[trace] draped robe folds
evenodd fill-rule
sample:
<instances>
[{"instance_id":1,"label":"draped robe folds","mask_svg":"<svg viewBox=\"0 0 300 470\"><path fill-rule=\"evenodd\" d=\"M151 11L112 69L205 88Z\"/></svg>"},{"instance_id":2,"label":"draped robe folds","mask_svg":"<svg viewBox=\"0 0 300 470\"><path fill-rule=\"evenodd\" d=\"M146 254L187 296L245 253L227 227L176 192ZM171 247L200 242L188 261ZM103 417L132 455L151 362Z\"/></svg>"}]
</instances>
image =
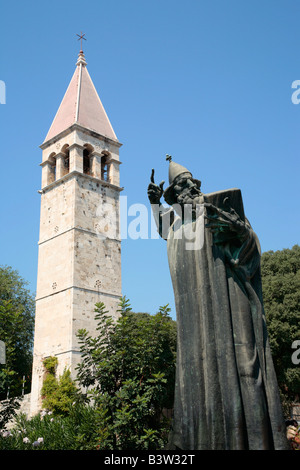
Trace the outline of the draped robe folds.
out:
<instances>
[{"instance_id":1,"label":"draped robe folds","mask_svg":"<svg viewBox=\"0 0 300 470\"><path fill-rule=\"evenodd\" d=\"M178 331L176 377L173 421L169 447L186 450L223 449L287 449L286 429L280 402L278 387L269 345L262 300L260 269L260 251L258 241L249 224L248 238L240 248L233 238L216 245L210 230L204 226L204 216L200 215L191 225L192 232L201 231L202 244L194 249L187 249L191 242L190 235L186 238L181 219L177 217L169 229L167 241L168 258L175 299ZM240 262L235 265L230 262L231 258Z\"/></svg>"}]
</instances>

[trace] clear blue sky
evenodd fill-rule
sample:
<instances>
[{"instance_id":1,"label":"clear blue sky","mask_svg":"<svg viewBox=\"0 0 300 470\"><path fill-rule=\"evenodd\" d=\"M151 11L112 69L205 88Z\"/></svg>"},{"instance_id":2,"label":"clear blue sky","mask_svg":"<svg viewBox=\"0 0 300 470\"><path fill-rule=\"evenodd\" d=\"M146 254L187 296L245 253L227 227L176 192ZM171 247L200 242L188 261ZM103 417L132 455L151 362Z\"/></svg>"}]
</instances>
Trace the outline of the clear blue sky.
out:
<instances>
[{"instance_id":1,"label":"clear blue sky","mask_svg":"<svg viewBox=\"0 0 300 470\"><path fill-rule=\"evenodd\" d=\"M87 39L84 46L88 69L119 140L123 143L120 151L121 167L121 182L129 205L136 203L148 205L146 193L152 166L155 170L156 181L167 180L166 153L171 154L174 160L187 166L202 183L203 193L238 186L242 191L246 214L259 237L263 251L290 248L299 242L299 190L300 106L292 103L292 82L300 79L300 2L296 0L154 0L64 1L53 0L49 2L26 1L4 2L1 9L1 56L0 79L6 83L6 104L0 106L1 170L1 201L0 264L13 266L27 280L32 291L36 288L40 204L41 152L39 146L43 141L74 71L79 48L76 34L83 30ZM165 242L161 240L128 240L123 240L122 257L123 292L130 299L134 310L154 313L160 305L169 303L175 316L173 294L168 267Z\"/></svg>"}]
</instances>

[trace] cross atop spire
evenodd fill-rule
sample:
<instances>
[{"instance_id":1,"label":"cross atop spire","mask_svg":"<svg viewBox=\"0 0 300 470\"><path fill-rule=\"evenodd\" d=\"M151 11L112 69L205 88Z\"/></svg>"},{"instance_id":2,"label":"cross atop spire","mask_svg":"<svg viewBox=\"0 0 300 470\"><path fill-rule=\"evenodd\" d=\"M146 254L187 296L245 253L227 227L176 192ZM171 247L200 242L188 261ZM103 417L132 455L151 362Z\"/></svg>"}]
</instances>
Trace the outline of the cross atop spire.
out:
<instances>
[{"instance_id":1,"label":"cross atop spire","mask_svg":"<svg viewBox=\"0 0 300 470\"><path fill-rule=\"evenodd\" d=\"M78 40L80 40L81 42L81 48L80 53L83 53L82 45L82 40L86 40L86 38L84 36L86 35L81 32L80 36L79 34L75 34L78 36Z\"/></svg>"},{"instance_id":2,"label":"cross atop spire","mask_svg":"<svg viewBox=\"0 0 300 470\"><path fill-rule=\"evenodd\" d=\"M80 40L81 42L81 48L79 53L78 58L76 65L79 66L80 64L85 67L87 65L83 51L82 47L82 40L86 40L86 39L84 36L86 35L81 32L81 34L75 34L78 36L78 40Z\"/></svg>"}]
</instances>

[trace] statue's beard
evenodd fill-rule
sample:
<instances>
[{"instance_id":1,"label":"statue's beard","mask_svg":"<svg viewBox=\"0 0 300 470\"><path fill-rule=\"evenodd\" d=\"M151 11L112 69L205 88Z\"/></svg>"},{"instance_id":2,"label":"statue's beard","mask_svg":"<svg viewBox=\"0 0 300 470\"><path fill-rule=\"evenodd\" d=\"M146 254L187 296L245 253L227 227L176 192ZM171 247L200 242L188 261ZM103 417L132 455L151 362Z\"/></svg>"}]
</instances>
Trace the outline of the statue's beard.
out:
<instances>
[{"instance_id":1,"label":"statue's beard","mask_svg":"<svg viewBox=\"0 0 300 470\"><path fill-rule=\"evenodd\" d=\"M193 209L195 209L197 204L200 204L200 200L201 192L196 188L185 188L177 197L177 203L181 205L192 205Z\"/></svg>"},{"instance_id":2,"label":"statue's beard","mask_svg":"<svg viewBox=\"0 0 300 470\"><path fill-rule=\"evenodd\" d=\"M198 210L202 201L203 203L201 196L202 194L200 190L196 188L186 188L178 195L176 203L179 207L177 211L178 215L180 215L184 221L195 220L198 216ZM175 204L174 209L176 210Z\"/></svg>"}]
</instances>

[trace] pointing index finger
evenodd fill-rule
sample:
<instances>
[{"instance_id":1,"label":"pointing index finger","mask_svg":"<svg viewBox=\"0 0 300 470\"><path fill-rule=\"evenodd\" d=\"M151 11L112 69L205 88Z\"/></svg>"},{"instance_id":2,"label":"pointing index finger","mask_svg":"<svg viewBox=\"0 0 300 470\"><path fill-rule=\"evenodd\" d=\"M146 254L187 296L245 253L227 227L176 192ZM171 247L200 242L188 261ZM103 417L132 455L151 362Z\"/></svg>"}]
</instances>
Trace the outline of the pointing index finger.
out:
<instances>
[{"instance_id":1,"label":"pointing index finger","mask_svg":"<svg viewBox=\"0 0 300 470\"><path fill-rule=\"evenodd\" d=\"M153 168L152 170L150 179L151 183L154 183L154 174L155 170Z\"/></svg>"}]
</instances>

